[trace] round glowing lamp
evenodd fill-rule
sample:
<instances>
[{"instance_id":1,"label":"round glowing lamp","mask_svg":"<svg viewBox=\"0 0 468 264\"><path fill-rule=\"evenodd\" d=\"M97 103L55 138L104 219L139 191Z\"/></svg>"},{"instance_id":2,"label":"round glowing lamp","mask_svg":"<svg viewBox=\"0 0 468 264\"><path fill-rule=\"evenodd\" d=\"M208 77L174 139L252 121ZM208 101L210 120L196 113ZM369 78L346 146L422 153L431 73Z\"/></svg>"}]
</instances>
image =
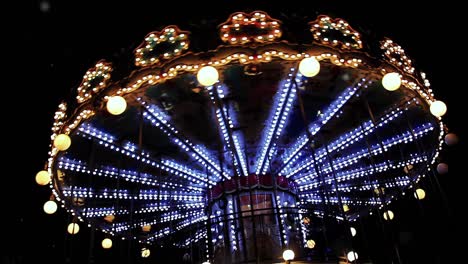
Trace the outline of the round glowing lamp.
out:
<instances>
[{"instance_id":1,"label":"round glowing lamp","mask_svg":"<svg viewBox=\"0 0 468 264\"><path fill-rule=\"evenodd\" d=\"M149 257L151 252L150 253L150 249L146 248L142 248L141 252L141 256L144 258L148 258Z\"/></svg>"},{"instance_id":2,"label":"round glowing lamp","mask_svg":"<svg viewBox=\"0 0 468 264\"><path fill-rule=\"evenodd\" d=\"M401 84L401 79L398 73L393 72L391 73L386 73L382 79L382 84L385 89L389 91L394 91L400 88Z\"/></svg>"},{"instance_id":3,"label":"round glowing lamp","mask_svg":"<svg viewBox=\"0 0 468 264\"><path fill-rule=\"evenodd\" d=\"M68 233L73 235L78 233L80 229L79 225L76 223L70 223L67 228Z\"/></svg>"},{"instance_id":4,"label":"round glowing lamp","mask_svg":"<svg viewBox=\"0 0 468 264\"><path fill-rule=\"evenodd\" d=\"M63 151L67 150L70 146L71 144L71 140L69 136L65 134L60 134L56 136L53 142L54 148L55 146L58 150Z\"/></svg>"},{"instance_id":5,"label":"round glowing lamp","mask_svg":"<svg viewBox=\"0 0 468 264\"><path fill-rule=\"evenodd\" d=\"M447 107L445 103L441 101L433 101L430 106L430 110L431 114L437 117L442 117L447 111Z\"/></svg>"},{"instance_id":6,"label":"round glowing lamp","mask_svg":"<svg viewBox=\"0 0 468 264\"><path fill-rule=\"evenodd\" d=\"M295 255L294 251L293 251L289 249L288 249L284 251L282 255L284 260L287 261L293 260L295 256Z\"/></svg>"},{"instance_id":7,"label":"round glowing lamp","mask_svg":"<svg viewBox=\"0 0 468 264\"><path fill-rule=\"evenodd\" d=\"M51 178L48 172L44 170L37 172L35 179L37 184L42 185L42 186L46 185L50 182Z\"/></svg>"},{"instance_id":8,"label":"round glowing lamp","mask_svg":"<svg viewBox=\"0 0 468 264\"><path fill-rule=\"evenodd\" d=\"M384 212L383 216L384 220L390 221L391 220L394 218L394 213L390 210L388 210Z\"/></svg>"},{"instance_id":9,"label":"round glowing lamp","mask_svg":"<svg viewBox=\"0 0 468 264\"><path fill-rule=\"evenodd\" d=\"M354 227L350 227L350 231L353 238L357 233L356 229Z\"/></svg>"},{"instance_id":10,"label":"round glowing lamp","mask_svg":"<svg viewBox=\"0 0 468 264\"><path fill-rule=\"evenodd\" d=\"M215 67L209 66L204 66L198 71L197 75L197 79L200 84L204 86L211 86L217 82L219 78L219 74Z\"/></svg>"},{"instance_id":11,"label":"round glowing lamp","mask_svg":"<svg viewBox=\"0 0 468 264\"><path fill-rule=\"evenodd\" d=\"M309 241L308 239L306 243L308 248L310 249L314 248L316 244L314 240L310 239Z\"/></svg>"},{"instance_id":12,"label":"round glowing lamp","mask_svg":"<svg viewBox=\"0 0 468 264\"><path fill-rule=\"evenodd\" d=\"M123 97L119 96L113 96L109 98L106 105L106 107L108 112L113 115L119 115L123 113L126 110L127 104L126 100Z\"/></svg>"},{"instance_id":13,"label":"round glowing lamp","mask_svg":"<svg viewBox=\"0 0 468 264\"><path fill-rule=\"evenodd\" d=\"M104 249L110 249L112 247L112 243L113 243L111 239L110 238L106 238L102 240L101 245Z\"/></svg>"},{"instance_id":14,"label":"round glowing lamp","mask_svg":"<svg viewBox=\"0 0 468 264\"><path fill-rule=\"evenodd\" d=\"M299 72L303 75L307 77L313 77L317 75L320 71L320 64L316 58L314 57L308 57L310 58L306 58L302 59L299 65Z\"/></svg>"},{"instance_id":15,"label":"round glowing lamp","mask_svg":"<svg viewBox=\"0 0 468 264\"><path fill-rule=\"evenodd\" d=\"M426 194L424 190L420 188L419 188L417 189L416 189L414 194L415 198L421 200L425 198Z\"/></svg>"},{"instance_id":16,"label":"round glowing lamp","mask_svg":"<svg viewBox=\"0 0 468 264\"><path fill-rule=\"evenodd\" d=\"M55 201L50 200L45 203L44 202L43 209L46 214L54 214L57 210L58 207Z\"/></svg>"},{"instance_id":17,"label":"round glowing lamp","mask_svg":"<svg viewBox=\"0 0 468 264\"><path fill-rule=\"evenodd\" d=\"M352 251L350 251L349 253L348 251L347 258L350 262L352 262L358 259L358 254L356 252Z\"/></svg>"}]
</instances>

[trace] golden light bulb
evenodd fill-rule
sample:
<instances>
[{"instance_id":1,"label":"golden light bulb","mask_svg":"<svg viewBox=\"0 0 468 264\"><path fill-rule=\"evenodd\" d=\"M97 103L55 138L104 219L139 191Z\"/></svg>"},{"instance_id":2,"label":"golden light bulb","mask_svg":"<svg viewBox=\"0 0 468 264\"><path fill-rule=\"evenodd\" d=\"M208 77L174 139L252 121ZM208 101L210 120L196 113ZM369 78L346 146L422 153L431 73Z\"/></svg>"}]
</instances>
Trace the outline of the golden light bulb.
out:
<instances>
[{"instance_id":1,"label":"golden light bulb","mask_svg":"<svg viewBox=\"0 0 468 264\"><path fill-rule=\"evenodd\" d=\"M111 239L110 238L106 238L102 240L101 244L104 249L109 249L111 248L113 243Z\"/></svg>"},{"instance_id":2,"label":"golden light bulb","mask_svg":"<svg viewBox=\"0 0 468 264\"><path fill-rule=\"evenodd\" d=\"M358 254L356 252L352 251L350 251L349 253L348 251L347 258L350 262L352 262L358 259Z\"/></svg>"},{"instance_id":3,"label":"golden light bulb","mask_svg":"<svg viewBox=\"0 0 468 264\"><path fill-rule=\"evenodd\" d=\"M35 179L37 184L42 185L42 186L46 185L50 182L51 178L48 172L44 170L37 172Z\"/></svg>"},{"instance_id":4,"label":"golden light bulb","mask_svg":"<svg viewBox=\"0 0 468 264\"><path fill-rule=\"evenodd\" d=\"M398 73L393 72L393 73L386 73L382 79L382 84L385 89L389 91L394 91L400 88L401 84L401 79Z\"/></svg>"},{"instance_id":5,"label":"golden light bulb","mask_svg":"<svg viewBox=\"0 0 468 264\"><path fill-rule=\"evenodd\" d=\"M441 101L433 101L430 106L430 110L431 114L437 117L440 117L444 115L447 111L447 107L445 103Z\"/></svg>"},{"instance_id":6,"label":"golden light bulb","mask_svg":"<svg viewBox=\"0 0 468 264\"><path fill-rule=\"evenodd\" d=\"M216 68L215 68L211 66L204 66L198 71L197 75L197 79L200 84L204 86L211 86L217 82L219 78L219 74Z\"/></svg>"},{"instance_id":7,"label":"golden light bulb","mask_svg":"<svg viewBox=\"0 0 468 264\"><path fill-rule=\"evenodd\" d=\"M414 194L415 198L421 200L425 198L426 194L424 190L420 188L419 188L417 189L416 189Z\"/></svg>"},{"instance_id":8,"label":"golden light bulb","mask_svg":"<svg viewBox=\"0 0 468 264\"><path fill-rule=\"evenodd\" d=\"M295 256L295 255L294 251L293 251L289 249L288 249L284 251L282 255L284 260L287 261L293 260Z\"/></svg>"},{"instance_id":9,"label":"golden light bulb","mask_svg":"<svg viewBox=\"0 0 468 264\"><path fill-rule=\"evenodd\" d=\"M144 258L146 258L150 256L150 249L146 248L142 248L141 252L141 256Z\"/></svg>"},{"instance_id":10,"label":"golden light bulb","mask_svg":"<svg viewBox=\"0 0 468 264\"><path fill-rule=\"evenodd\" d=\"M70 223L67 228L68 233L73 235L78 233L80 229L79 225L76 223Z\"/></svg>"},{"instance_id":11,"label":"golden light bulb","mask_svg":"<svg viewBox=\"0 0 468 264\"><path fill-rule=\"evenodd\" d=\"M343 205L343 210L344 212L348 212L350 209L348 205L346 204Z\"/></svg>"},{"instance_id":12,"label":"golden light bulb","mask_svg":"<svg viewBox=\"0 0 468 264\"><path fill-rule=\"evenodd\" d=\"M113 115L119 115L123 113L126 110L127 104L126 100L123 97L119 96L113 96L109 98L106 105L106 107L108 112Z\"/></svg>"},{"instance_id":13,"label":"golden light bulb","mask_svg":"<svg viewBox=\"0 0 468 264\"><path fill-rule=\"evenodd\" d=\"M44 212L48 214L54 214L57 210L58 207L55 201L50 200L45 203L44 202L43 208Z\"/></svg>"},{"instance_id":14,"label":"golden light bulb","mask_svg":"<svg viewBox=\"0 0 468 264\"><path fill-rule=\"evenodd\" d=\"M67 150L71 145L71 140L69 136L65 134L60 134L55 137L53 144L58 150L63 151Z\"/></svg>"},{"instance_id":15,"label":"golden light bulb","mask_svg":"<svg viewBox=\"0 0 468 264\"><path fill-rule=\"evenodd\" d=\"M390 221L391 220L394 218L394 213L390 210L388 210L384 212L383 216L384 220Z\"/></svg>"},{"instance_id":16,"label":"golden light bulb","mask_svg":"<svg viewBox=\"0 0 468 264\"><path fill-rule=\"evenodd\" d=\"M316 58L314 57L308 57L310 58L306 58L302 59L299 65L299 72L303 75L307 77L312 77L317 75L320 71L320 64Z\"/></svg>"}]
</instances>

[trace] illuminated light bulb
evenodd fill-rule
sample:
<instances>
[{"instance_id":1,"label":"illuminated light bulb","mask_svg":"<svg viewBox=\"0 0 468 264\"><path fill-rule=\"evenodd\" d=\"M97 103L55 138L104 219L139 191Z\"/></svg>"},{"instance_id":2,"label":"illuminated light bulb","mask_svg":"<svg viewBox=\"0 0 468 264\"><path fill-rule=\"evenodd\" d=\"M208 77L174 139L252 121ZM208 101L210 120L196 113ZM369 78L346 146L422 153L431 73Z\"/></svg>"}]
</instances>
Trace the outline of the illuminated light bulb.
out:
<instances>
[{"instance_id":1,"label":"illuminated light bulb","mask_svg":"<svg viewBox=\"0 0 468 264\"><path fill-rule=\"evenodd\" d=\"M80 228L79 229L79 225L76 223L70 223L67 228L68 233L73 235L78 233Z\"/></svg>"},{"instance_id":2,"label":"illuminated light bulb","mask_svg":"<svg viewBox=\"0 0 468 264\"><path fill-rule=\"evenodd\" d=\"M65 134L60 134L55 137L53 144L58 150L63 151L67 150L70 146L71 144L71 140L69 136Z\"/></svg>"},{"instance_id":3,"label":"illuminated light bulb","mask_svg":"<svg viewBox=\"0 0 468 264\"><path fill-rule=\"evenodd\" d=\"M151 229L151 225L144 225L146 226L142 226L142 231L145 232L149 232Z\"/></svg>"},{"instance_id":4,"label":"illuminated light bulb","mask_svg":"<svg viewBox=\"0 0 468 264\"><path fill-rule=\"evenodd\" d=\"M348 205L346 204L343 205L343 210L344 212L348 212L350 209Z\"/></svg>"},{"instance_id":5,"label":"illuminated light bulb","mask_svg":"<svg viewBox=\"0 0 468 264\"><path fill-rule=\"evenodd\" d=\"M114 221L115 217L114 215L106 215L104 218L104 220L110 223L112 223Z\"/></svg>"},{"instance_id":6,"label":"illuminated light bulb","mask_svg":"<svg viewBox=\"0 0 468 264\"><path fill-rule=\"evenodd\" d=\"M111 239L110 238L106 238L102 240L101 245L104 249L109 249L111 248L113 243Z\"/></svg>"},{"instance_id":7,"label":"illuminated light bulb","mask_svg":"<svg viewBox=\"0 0 468 264\"><path fill-rule=\"evenodd\" d=\"M450 134L447 134L444 138L445 143L450 146L452 146L457 144L459 140L457 135L453 133L448 133Z\"/></svg>"},{"instance_id":8,"label":"illuminated light bulb","mask_svg":"<svg viewBox=\"0 0 468 264\"><path fill-rule=\"evenodd\" d=\"M358 259L358 254L356 252L352 251L350 251L349 253L348 251L347 258L350 262L352 262Z\"/></svg>"},{"instance_id":9,"label":"illuminated light bulb","mask_svg":"<svg viewBox=\"0 0 468 264\"><path fill-rule=\"evenodd\" d=\"M444 174L448 173L448 165L445 163L439 163L437 166L437 172L440 174Z\"/></svg>"},{"instance_id":10,"label":"illuminated light bulb","mask_svg":"<svg viewBox=\"0 0 468 264\"><path fill-rule=\"evenodd\" d=\"M210 262L208 261L206 261L201 264L210 264Z\"/></svg>"},{"instance_id":11,"label":"illuminated light bulb","mask_svg":"<svg viewBox=\"0 0 468 264\"><path fill-rule=\"evenodd\" d=\"M317 75L320 71L320 64L316 58L314 57L309 57L311 58L306 58L302 59L299 65L299 72L303 75L307 77L313 77Z\"/></svg>"},{"instance_id":12,"label":"illuminated light bulb","mask_svg":"<svg viewBox=\"0 0 468 264\"><path fill-rule=\"evenodd\" d=\"M385 89L389 91L394 91L400 88L401 84L401 79L398 73L393 72L393 73L386 73L382 79L382 84Z\"/></svg>"},{"instance_id":13,"label":"illuminated light bulb","mask_svg":"<svg viewBox=\"0 0 468 264\"><path fill-rule=\"evenodd\" d=\"M141 256L144 258L148 258L149 257L151 252L150 253L150 249L146 248L142 248L141 252Z\"/></svg>"},{"instance_id":14,"label":"illuminated light bulb","mask_svg":"<svg viewBox=\"0 0 468 264\"><path fill-rule=\"evenodd\" d=\"M200 84L204 86L211 86L217 82L219 78L219 74L215 67L209 66L204 66L198 71L197 75L197 79Z\"/></svg>"},{"instance_id":15,"label":"illuminated light bulb","mask_svg":"<svg viewBox=\"0 0 468 264\"><path fill-rule=\"evenodd\" d=\"M126 100L123 97L119 96L113 96L109 98L106 105L106 107L108 112L113 115L119 115L123 113L126 110L127 104Z\"/></svg>"},{"instance_id":16,"label":"illuminated light bulb","mask_svg":"<svg viewBox=\"0 0 468 264\"><path fill-rule=\"evenodd\" d=\"M415 198L421 200L425 198L426 194L424 190L420 188L419 188L417 189L416 189L414 194Z\"/></svg>"},{"instance_id":17,"label":"illuminated light bulb","mask_svg":"<svg viewBox=\"0 0 468 264\"><path fill-rule=\"evenodd\" d=\"M306 225L310 223L310 221L311 221L309 217L304 217L303 219L303 223Z\"/></svg>"},{"instance_id":18,"label":"illuminated light bulb","mask_svg":"<svg viewBox=\"0 0 468 264\"><path fill-rule=\"evenodd\" d=\"M48 172L44 170L37 172L35 179L37 184L42 185L42 186L46 185L50 182L51 178Z\"/></svg>"},{"instance_id":19,"label":"illuminated light bulb","mask_svg":"<svg viewBox=\"0 0 468 264\"><path fill-rule=\"evenodd\" d=\"M354 227L350 227L350 229L352 237L354 237L357 233L356 229Z\"/></svg>"},{"instance_id":20,"label":"illuminated light bulb","mask_svg":"<svg viewBox=\"0 0 468 264\"><path fill-rule=\"evenodd\" d=\"M394 213L390 210L388 210L384 212L383 217L385 220L389 221L393 219L394 217Z\"/></svg>"},{"instance_id":21,"label":"illuminated light bulb","mask_svg":"<svg viewBox=\"0 0 468 264\"><path fill-rule=\"evenodd\" d=\"M193 91L191 92L197 93L197 94L201 92L202 89L200 87L196 87L191 89Z\"/></svg>"},{"instance_id":22,"label":"illuminated light bulb","mask_svg":"<svg viewBox=\"0 0 468 264\"><path fill-rule=\"evenodd\" d=\"M57 205L55 201L50 200L45 203L44 202L43 209L46 214L54 214L57 210Z\"/></svg>"},{"instance_id":23,"label":"illuminated light bulb","mask_svg":"<svg viewBox=\"0 0 468 264\"><path fill-rule=\"evenodd\" d=\"M307 247L310 249L314 248L316 244L314 240L310 239L311 240L307 240Z\"/></svg>"},{"instance_id":24,"label":"illuminated light bulb","mask_svg":"<svg viewBox=\"0 0 468 264\"><path fill-rule=\"evenodd\" d=\"M437 117L442 117L447 111L447 107L445 103L441 101L433 101L430 106L430 110L431 114Z\"/></svg>"},{"instance_id":25,"label":"illuminated light bulb","mask_svg":"<svg viewBox=\"0 0 468 264\"><path fill-rule=\"evenodd\" d=\"M289 249L288 249L283 252L282 256L285 261L289 261L294 259L295 255L294 251L293 251Z\"/></svg>"},{"instance_id":26,"label":"illuminated light bulb","mask_svg":"<svg viewBox=\"0 0 468 264\"><path fill-rule=\"evenodd\" d=\"M376 195L385 194L385 188L383 187L377 187L379 188L375 188L374 191L374 192Z\"/></svg>"},{"instance_id":27,"label":"illuminated light bulb","mask_svg":"<svg viewBox=\"0 0 468 264\"><path fill-rule=\"evenodd\" d=\"M407 164L409 165L405 165L403 168L403 171L407 174L413 169L413 165L411 164Z\"/></svg>"}]
</instances>

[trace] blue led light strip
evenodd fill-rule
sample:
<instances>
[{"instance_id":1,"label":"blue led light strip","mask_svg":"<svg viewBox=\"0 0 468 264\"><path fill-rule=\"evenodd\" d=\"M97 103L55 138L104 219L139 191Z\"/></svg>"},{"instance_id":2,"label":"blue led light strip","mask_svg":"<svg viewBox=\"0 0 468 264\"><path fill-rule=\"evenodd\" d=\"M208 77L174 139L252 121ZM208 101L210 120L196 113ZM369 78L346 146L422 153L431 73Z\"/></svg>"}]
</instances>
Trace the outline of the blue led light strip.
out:
<instances>
[{"instance_id":1,"label":"blue led light strip","mask_svg":"<svg viewBox=\"0 0 468 264\"><path fill-rule=\"evenodd\" d=\"M129 157L156 168L160 168L167 172L181 177L190 181L197 186L207 187L207 181L210 187L216 183L212 181L209 181L203 172L196 171L186 166L167 159L159 159L162 161L159 161L149 155L149 152L144 150L139 151L136 146L136 145L130 142L125 143L123 147L116 144L108 137L107 140L103 137L100 138L95 135L106 134L91 126L90 124L84 123L78 130L77 136L78 135L89 139L94 138L98 140L99 145L111 150Z\"/></svg>"},{"instance_id":2,"label":"blue led light strip","mask_svg":"<svg viewBox=\"0 0 468 264\"><path fill-rule=\"evenodd\" d=\"M86 212L83 215L88 218L99 217L103 217L109 215L125 215L129 214L129 211L125 209L118 210L116 211L114 207L87 207L82 211Z\"/></svg>"},{"instance_id":3,"label":"blue led light strip","mask_svg":"<svg viewBox=\"0 0 468 264\"><path fill-rule=\"evenodd\" d=\"M234 126L237 122L234 115L229 115L227 110L226 105L223 105L220 99L224 98L226 93L227 87L223 85L218 85L216 88L216 93L213 86L207 87L212 102L215 107L215 114L219 125L220 133L225 144L230 151L233 158L234 164L238 175L248 176L247 162L242 146L241 141L243 144L243 138L240 131L233 131ZM228 106L231 114L235 112L233 108L229 106ZM240 167L242 171L238 171ZM233 150L232 145L235 145Z\"/></svg>"},{"instance_id":4,"label":"blue led light strip","mask_svg":"<svg viewBox=\"0 0 468 264\"><path fill-rule=\"evenodd\" d=\"M74 159L70 159L64 156L59 158L58 168L62 170L72 171L76 171L87 174L111 178L121 178L128 182L138 183L150 186L154 186L171 189L184 189L192 193L196 193L201 194L204 190L200 187L192 186L188 186L177 183L172 182L159 179L155 176L148 173L139 173L136 171L121 169L116 168L111 166L101 166L97 168L93 169L88 168L84 161Z\"/></svg>"},{"instance_id":5,"label":"blue led light strip","mask_svg":"<svg viewBox=\"0 0 468 264\"><path fill-rule=\"evenodd\" d=\"M270 114L265 124L266 125L262 133L261 143L259 144L260 148L256 155L255 172L258 175L266 173L269 167L269 161L276 150L276 141L281 135L287 123L287 119L292 111L293 109L293 104L296 98L296 89L302 82L302 76L299 72L294 76L295 69L291 67L291 71L288 75L288 79L286 81L282 81L273 102L273 106L270 112ZM295 84L291 81L295 77Z\"/></svg>"},{"instance_id":6,"label":"blue led light strip","mask_svg":"<svg viewBox=\"0 0 468 264\"><path fill-rule=\"evenodd\" d=\"M338 190L345 193L356 192L366 192L375 189L379 187L391 188L400 187L404 187L408 186L411 182L410 178L407 176L402 176L400 177L396 177L392 179L378 181L374 181L370 182L366 181L362 183L359 183L354 185L349 183L345 184L338 184ZM305 191L300 192L300 195L305 194L317 194L318 188L321 184L319 183L315 185L315 188L309 189Z\"/></svg>"},{"instance_id":7,"label":"blue led light strip","mask_svg":"<svg viewBox=\"0 0 468 264\"><path fill-rule=\"evenodd\" d=\"M362 89L366 88L373 82L364 78L352 87L347 88L326 108L316 121L312 122L308 127L311 136L316 135L321 129L325 125L338 113L339 113L342 107ZM307 133L305 132L300 136L291 144L291 148L280 157L283 162L283 167L287 167L290 161L295 161L300 157L296 157L296 155L302 156L301 150L309 143L310 139Z\"/></svg>"},{"instance_id":8,"label":"blue led light strip","mask_svg":"<svg viewBox=\"0 0 468 264\"><path fill-rule=\"evenodd\" d=\"M190 140L184 137L182 133L169 123L170 118L158 107L154 105L146 103L142 98L137 98L137 101L144 107L145 111L143 114L143 117L156 127L166 134L178 147L184 151L191 157L206 167L215 177L215 181L219 181L221 178L221 169L217 162L214 161L206 148L202 146L193 144ZM230 175L223 169L222 174L226 179L230 179Z\"/></svg>"},{"instance_id":9,"label":"blue led light strip","mask_svg":"<svg viewBox=\"0 0 468 264\"><path fill-rule=\"evenodd\" d=\"M427 157L416 154L410 154L411 159L404 161L394 161L384 162L370 166L361 167L354 169L343 171L337 173L337 182L343 182L352 180L366 176L371 174L384 172L393 169L401 168L409 164L415 164L425 162L427 161ZM312 189L317 187L321 183L316 177L311 180L309 184L299 186L299 190L302 191ZM327 176L324 180L326 184L332 184L334 181L332 176Z\"/></svg>"},{"instance_id":10,"label":"blue led light strip","mask_svg":"<svg viewBox=\"0 0 468 264\"><path fill-rule=\"evenodd\" d=\"M62 189L64 197L94 198L97 199L115 199L117 198L125 200L142 200L146 201L150 200L171 201L182 201L185 203L189 203L204 204L200 201L203 201L204 197L203 195L197 195L189 193L185 193L181 192L170 193L166 191L160 191L152 189L150 190L140 190L138 194L131 194L130 190L120 189L108 189L108 188L96 191L91 188L76 186L69 186ZM158 197L158 191L160 194Z\"/></svg>"},{"instance_id":11,"label":"blue led light strip","mask_svg":"<svg viewBox=\"0 0 468 264\"><path fill-rule=\"evenodd\" d=\"M387 152L389 148L397 145L402 143L406 144L413 141L413 137L410 131L406 131L406 132L390 138L383 141L383 148L378 144L374 144L371 148L371 152L369 152L368 148L364 148L351 154L347 156L338 158L333 161L333 170L342 169L356 163L361 159L370 156L370 155L375 156ZM434 129L433 125L430 123L425 123L415 129L415 135L416 139L421 137L425 135ZM299 182L306 183L316 177L317 177L316 171L312 171L312 173L306 173L293 178ZM322 171L326 174L333 172L330 166L331 165L326 163L327 158L325 154L320 156L317 162L324 164Z\"/></svg>"},{"instance_id":12,"label":"blue led light strip","mask_svg":"<svg viewBox=\"0 0 468 264\"><path fill-rule=\"evenodd\" d=\"M171 228L167 227L148 237L146 240L150 241L154 241L156 239L160 238L164 236L168 236L173 234L181 230L192 223L196 223L202 221L204 221L208 218L205 216L194 218L193 221L187 220L183 221L183 222L176 226L176 228L171 230Z\"/></svg>"},{"instance_id":13,"label":"blue led light strip","mask_svg":"<svg viewBox=\"0 0 468 264\"><path fill-rule=\"evenodd\" d=\"M378 120L375 125L371 120L364 121L361 125L342 135L337 139L330 143L328 147L330 155L336 151L341 151L364 138L364 135L368 135L374 132L378 127L382 127L390 121L396 119L401 116L403 112L408 110L408 108L401 110L397 108ZM286 175L288 178L293 176L303 170L312 166L314 162L314 157L308 157L301 162L300 164L293 168L289 168L300 158L300 155L296 155L279 173L280 176ZM321 159L327 155L326 149L323 147L316 150L316 160Z\"/></svg>"},{"instance_id":14,"label":"blue led light strip","mask_svg":"<svg viewBox=\"0 0 468 264\"><path fill-rule=\"evenodd\" d=\"M314 204L339 204L338 197L334 196L330 196L324 201L320 195L316 194L301 194L300 197L302 197L304 201ZM343 203L347 204L348 205L360 206L373 205L379 205L383 203L378 199L373 197L372 197L366 200L362 199L355 199L348 197L340 197Z\"/></svg>"},{"instance_id":15,"label":"blue led light strip","mask_svg":"<svg viewBox=\"0 0 468 264\"><path fill-rule=\"evenodd\" d=\"M202 239L207 237L207 235L206 228L204 227L200 230L196 231L193 238L191 237L180 243L174 244L176 246L182 247L186 247L201 240Z\"/></svg>"},{"instance_id":16,"label":"blue led light strip","mask_svg":"<svg viewBox=\"0 0 468 264\"><path fill-rule=\"evenodd\" d=\"M131 225L127 222L122 222L114 224L115 231L120 232L131 229L129 227L135 228L139 228L144 226L170 222L171 221L176 221L181 219L189 219L188 222L189 224L192 219L199 221L199 218L204 218L204 213L202 209L200 209L197 211L186 212L183 214L176 212L174 212L163 214L160 219L153 219L150 221L144 220L146 219L141 219ZM187 223L187 220L179 222L178 226L182 226Z\"/></svg>"}]
</instances>

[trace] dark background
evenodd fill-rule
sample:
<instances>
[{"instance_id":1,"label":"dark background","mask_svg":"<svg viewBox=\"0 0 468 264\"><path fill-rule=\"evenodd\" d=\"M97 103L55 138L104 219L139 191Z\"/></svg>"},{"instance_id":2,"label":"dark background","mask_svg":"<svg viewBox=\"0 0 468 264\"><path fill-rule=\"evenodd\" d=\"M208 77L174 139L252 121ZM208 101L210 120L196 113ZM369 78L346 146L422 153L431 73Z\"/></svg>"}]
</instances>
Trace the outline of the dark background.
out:
<instances>
[{"instance_id":1,"label":"dark background","mask_svg":"<svg viewBox=\"0 0 468 264\"><path fill-rule=\"evenodd\" d=\"M428 197L420 204L410 197L401 199L392 205L397 217L392 225L395 240L400 243L403 263L467 263L466 254L462 251L466 230L458 220L466 200L463 189L464 165L464 125L466 110L462 109L466 85L465 77L466 45L462 38L465 32L461 6L448 1L419 4L402 2L374 1L370 4L358 1L282 1L223 1L214 2L191 1L187 4L181 1L118 2L68 1L25 1L3 10L3 16L12 16L4 23L6 34L13 33L10 38L6 35L4 55L11 58L5 79L13 83L2 89L7 92L3 107L7 106L6 122L3 126L7 158L4 162L3 200L6 206L2 213L2 263L67 263L67 258L76 263L86 263L89 257L90 233L83 225L79 235L70 240L65 231L69 218L63 211L50 216L43 213L42 205L49 197L50 189L35 185L34 176L46 163L53 114L62 99L71 97L86 70L101 58L115 62L115 66L125 73L132 58L132 52L148 32L162 29L165 25L177 24L181 29L192 31L191 50L213 49L222 42L218 40L216 26L225 20L231 12L262 10L283 21L284 39L301 42L310 41L307 22L314 20L319 13L346 19L358 31L365 32L376 37L388 36L402 46L414 61L417 68L426 72L436 96L448 104L448 112L444 119L450 130L460 135L461 145L444 149L441 159L450 165L450 173L438 177L443 191L427 192ZM105 252L100 248L101 234L96 233L94 256L96 263L125 263L128 257L126 244L117 242L112 250ZM179 251L153 249L150 263L178 263L167 259L180 254ZM369 253L382 263L391 263L379 257L381 245L370 242Z\"/></svg>"}]
</instances>

